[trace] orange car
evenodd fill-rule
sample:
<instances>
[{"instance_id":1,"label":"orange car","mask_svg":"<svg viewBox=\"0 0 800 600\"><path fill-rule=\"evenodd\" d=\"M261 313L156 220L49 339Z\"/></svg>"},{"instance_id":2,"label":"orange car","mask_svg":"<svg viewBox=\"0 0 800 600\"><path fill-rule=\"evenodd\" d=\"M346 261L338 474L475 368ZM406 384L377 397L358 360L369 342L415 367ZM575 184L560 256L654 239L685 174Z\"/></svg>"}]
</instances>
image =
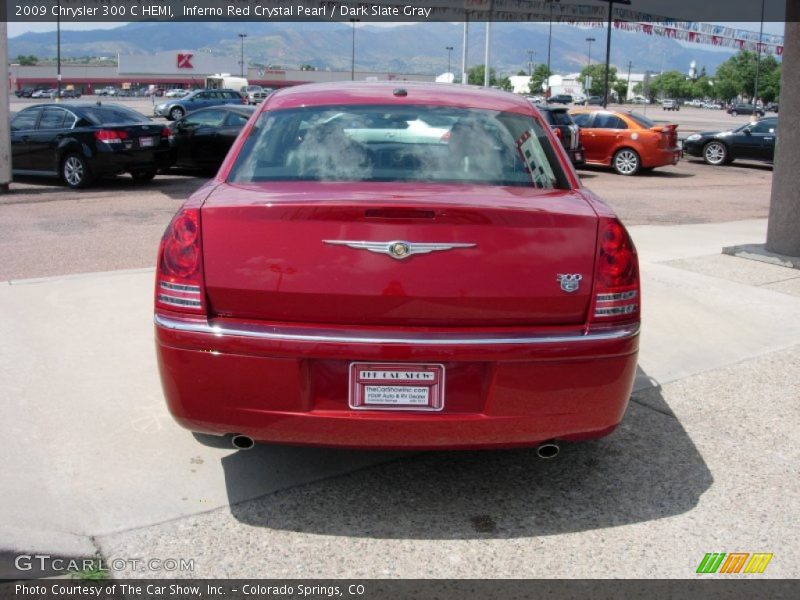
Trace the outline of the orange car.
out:
<instances>
[{"instance_id":1,"label":"orange car","mask_svg":"<svg viewBox=\"0 0 800 600\"><path fill-rule=\"evenodd\" d=\"M585 151L585 160L587 164L610 166L620 175L635 175L641 171L661 166L678 164L682 152L677 143L677 124L657 124L642 115L633 112L596 109L587 108L570 111L571 116L581 129L581 138Z\"/></svg>"}]
</instances>

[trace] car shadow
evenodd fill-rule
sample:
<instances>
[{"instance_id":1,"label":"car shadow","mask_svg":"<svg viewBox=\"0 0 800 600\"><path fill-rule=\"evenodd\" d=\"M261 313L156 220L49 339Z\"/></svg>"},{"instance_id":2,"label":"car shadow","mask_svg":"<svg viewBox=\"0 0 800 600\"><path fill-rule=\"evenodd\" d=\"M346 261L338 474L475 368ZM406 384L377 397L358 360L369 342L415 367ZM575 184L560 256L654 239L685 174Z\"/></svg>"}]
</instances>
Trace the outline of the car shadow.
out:
<instances>
[{"instance_id":1,"label":"car shadow","mask_svg":"<svg viewBox=\"0 0 800 600\"><path fill-rule=\"evenodd\" d=\"M673 170L667 166L662 168L656 168L648 170L644 170L638 174L639 177L657 178L664 178L668 179L677 178L692 178L696 176L696 174Z\"/></svg>"},{"instance_id":2,"label":"car shadow","mask_svg":"<svg viewBox=\"0 0 800 600\"><path fill-rule=\"evenodd\" d=\"M726 165L718 166L708 165L700 158L685 159L694 164L703 165L709 168L740 168L744 169L769 172L773 172L773 163L762 162L758 161L748 161L745 159L737 159L733 162Z\"/></svg>"},{"instance_id":3,"label":"car shadow","mask_svg":"<svg viewBox=\"0 0 800 600\"><path fill-rule=\"evenodd\" d=\"M658 167L651 169L643 169L636 176L628 177L618 175L609 167L605 167L598 165L583 165L577 168L578 175L582 179L596 177L601 174L606 174L615 176L622 180L634 180L641 177L672 178L688 178L695 177L695 173L688 173L680 171L670 170L670 166Z\"/></svg>"},{"instance_id":4,"label":"car shadow","mask_svg":"<svg viewBox=\"0 0 800 600\"><path fill-rule=\"evenodd\" d=\"M162 193L172 198L184 200L208 181L210 177L199 172L183 171L171 171L167 174L160 174L150 181L144 182L136 182L128 175L111 176L98 179L86 188L78 190L71 189L54 178L23 177L15 176L10 188L10 194L37 195L59 193L87 194L122 191L129 192L133 190L154 191Z\"/></svg>"},{"instance_id":5,"label":"car shadow","mask_svg":"<svg viewBox=\"0 0 800 600\"><path fill-rule=\"evenodd\" d=\"M713 480L703 458L667 404L657 383L641 372L624 421L611 436L596 441L562 444L562 452L555 460L539 460L534 449L478 451L441 451L412 454L382 453L382 463L339 475L279 490L248 501L241 502L255 482L288 467L280 461L302 464L315 460L338 465L352 459L353 451L259 445L254 450L236 452L222 459L231 513L239 521L250 526L326 535L395 539L447 539L514 538L582 531L648 521L682 514L694 508Z\"/></svg>"}]
</instances>

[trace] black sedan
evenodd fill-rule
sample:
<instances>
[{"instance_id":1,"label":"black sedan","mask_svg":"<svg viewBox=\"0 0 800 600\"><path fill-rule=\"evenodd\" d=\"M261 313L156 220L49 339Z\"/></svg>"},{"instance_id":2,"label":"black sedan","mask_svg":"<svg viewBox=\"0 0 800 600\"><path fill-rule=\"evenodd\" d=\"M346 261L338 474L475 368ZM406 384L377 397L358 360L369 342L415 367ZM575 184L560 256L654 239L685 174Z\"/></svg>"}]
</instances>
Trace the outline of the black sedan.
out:
<instances>
[{"instance_id":1,"label":"black sedan","mask_svg":"<svg viewBox=\"0 0 800 600\"><path fill-rule=\"evenodd\" d=\"M774 157L778 117L767 117L756 122L744 125L732 131L716 132L704 132L691 135L683 142L683 150L685 154L703 158L706 163L717 166L730 163L735 159L751 159L772 162Z\"/></svg>"},{"instance_id":2,"label":"black sedan","mask_svg":"<svg viewBox=\"0 0 800 600\"><path fill-rule=\"evenodd\" d=\"M557 104L556 103L565 105L573 103L573 96L566 94L557 94L559 95L553 95L546 100L547 103Z\"/></svg>"},{"instance_id":3,"label":"black sedan","mask_svg":"<svg viewBox=\"0 0 800 600\"><path fill-rule=\"evenodd\" d=\"M210 171L218 169L234 141L255 110L255 107L246 105L223 105L192 112L169 125L172 150L172 164L177 167Z\"/></svg>"},{"instance_id":4,"label":"black sedan","mask_svg":"<svg viewBox=\"0 0 800 600\"><path fill-rule=\"evenodd\" d=\"M763 108L759 107L756 107L752 104L742 103L738 103L733 105L728 108L727 112L733 116L742 115L751 115L756 114L756 116L764 116L765 112Z\"/></svg>"},{"instance_id":5,"label":"black sedan","mask_svg":"<svg viewBox=\"0 0 800 600\"><path fill-rule=\"evenodd\" d=\"M95 178L129 172L136 181L147 181L155 176L158 169L169 165L169 130L123 105L92 103L67 103L35 105L18 112L11 121L12 170L14 175L59 177L71 188L87 187Z\"/></svg>"}]
</instances>

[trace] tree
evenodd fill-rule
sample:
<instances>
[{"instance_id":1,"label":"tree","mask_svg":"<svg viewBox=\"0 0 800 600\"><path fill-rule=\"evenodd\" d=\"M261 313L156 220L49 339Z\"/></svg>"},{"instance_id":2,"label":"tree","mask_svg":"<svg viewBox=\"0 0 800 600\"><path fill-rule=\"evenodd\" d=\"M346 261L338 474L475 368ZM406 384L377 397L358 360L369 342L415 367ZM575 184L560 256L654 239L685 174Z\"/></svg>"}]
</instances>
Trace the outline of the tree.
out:
<instances>
[{"instance_id":1,"label":"tree","mask_svg":"<svg viewBox=\"0 0 800 600\"><path fill-rule=\"evenodd\" d=\"M694 98L716 98L717 92L713 83L709 77L702 75L692 82L691 81L690 88L691 92L690 95Z\"/></svg>"},{"instance_id":2,"label":"tree","mask_svg":"<svg viewBox=\"0 0 800 600\"><path fill-rule=\"evenodd\" d=\"M691 83L683 73L676 70L666 72L652 78L650 82L650 90L653 95L673 98L685 98L692 95Z\"/></svg>"},{"instance_id":3,"label":"tree","mask_svg":"<svg viewBox=\"0 0 800 600\"><path fill-rule=\"evenodd\" d=\"M534 70L529 85L529 92L534 95L542 93L545 85L552 73L548 68L546 64L538 64Z\"/></svg>"},{"instance_id":4,"label":"tree","mask_svg":"<svg viewBox=\"0 0 800 600\"><path fill-rule=\"evenodd\" d=\"M482 65L476 65L468 69L468 83L472 85L483 85L485 76L485 67ZM489 86L497 85L496 73L494 68L490 68L489 79Z\"/></svg>"},{"instance_id":5,"label":"tree","mask_svg":"<svg viewBox=\"0 0 800 600\"><path fill-rule=\"evenodd\" d=\"M526 76L529 74L524 70L520 69L516 74L518 76Z\"/></svg>"},{"instance_id":6,"label":"tree","mask_svg":"<svg viewBox=\"0 0 800 600\"><path fill-rule=\"evenodd\" d=\"M19 64L22 66L32 66L37 65L39 61L38 57L31 55L18 55L15 60Z\"/></svg>"},{"instance_id":7,"label":"tree","mask_svg":"<svg viewBox=\"0 0 800 600\"><path fill-rule=\"evenodd\" d=\"M616 94L618 99L620 103L624 103L627 99L628 89L628 81L624 79L618 79L615 83L612 88Z\"/></svg>"},{"instance_id":8,"label":"tree","mask_svg":"<svg viewBox=\"0 0 800 600\"><path fill-rule=\"evenodd\" d=\"M777 101L780 95L782 64L781 62L776 68L765 74L762 78L763 83L760 83L760 87L759 96L766 102L772 102Z\"/></svg>"},{"instance_id":9,"label":"tree","mask_svg":"<svg viewBox=\"0 0 800 600\"><path fill-rule=\"evenodd\" d=\"M737 96L751 98L754 93L757 64L757 57L755 53L743 50L722 63L717 69L715 79L715 87L720 97L729 100ZM771 97L779 89L780 83L780 64L772 55L762 56L760 61L759 80L759 96L766 99L768 93Z\"/></svg>"},{"instance_id":10,"label":"tree","mask_svg":"<svg viewBox=\"0 0 800 600\"><path fill-rule=\"evenodd\" d=\"M498 80L497 84L499 88L505 91L513 91L513 86L508 76L505 76Z\"/></svg>"},{"instance_id":11,"label":"tree","mask_svg":"<svg viewBox=\"0 0 800 600\"><path fill-rule=\"evenodd\" d=\"M585 90L589 95L602 96L604 92L605 72L606 74L605 64L598 63L585 67L580 74L581 82L584 82L586 77L589 76L593 79L589 90ZM616 67L611 66L609 70L609 91L613 89L617 79L617 71Z\"/></svg>"}]
</instances>

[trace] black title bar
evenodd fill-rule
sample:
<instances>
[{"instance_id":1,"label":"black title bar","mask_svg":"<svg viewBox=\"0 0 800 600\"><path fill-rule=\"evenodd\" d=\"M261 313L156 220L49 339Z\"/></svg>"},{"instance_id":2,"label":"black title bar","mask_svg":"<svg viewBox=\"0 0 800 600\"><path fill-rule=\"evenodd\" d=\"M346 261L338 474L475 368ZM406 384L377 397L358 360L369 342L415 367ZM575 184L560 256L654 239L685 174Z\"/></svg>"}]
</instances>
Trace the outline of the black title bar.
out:
<instances>
[{"instance_id":1,"label":"black title bar","mask_svg":"<svg viewBox=\"0 0 800 600\"><path fill-rule=\"evenodd\" d=\"M9 22L53 22L59 19L63 22L226 21L341 21L379 22L450 21L559 21L564 22L607 21L609 7L615 20L631 22L655 22L686 21L709 22L756 22L761 20L761 2L753 0L433 0L94 0L3 0L6 7L5 20ZM781 22L786 20L786 0L765 0L764 21Z\"/></svg>"}]
</instances>

